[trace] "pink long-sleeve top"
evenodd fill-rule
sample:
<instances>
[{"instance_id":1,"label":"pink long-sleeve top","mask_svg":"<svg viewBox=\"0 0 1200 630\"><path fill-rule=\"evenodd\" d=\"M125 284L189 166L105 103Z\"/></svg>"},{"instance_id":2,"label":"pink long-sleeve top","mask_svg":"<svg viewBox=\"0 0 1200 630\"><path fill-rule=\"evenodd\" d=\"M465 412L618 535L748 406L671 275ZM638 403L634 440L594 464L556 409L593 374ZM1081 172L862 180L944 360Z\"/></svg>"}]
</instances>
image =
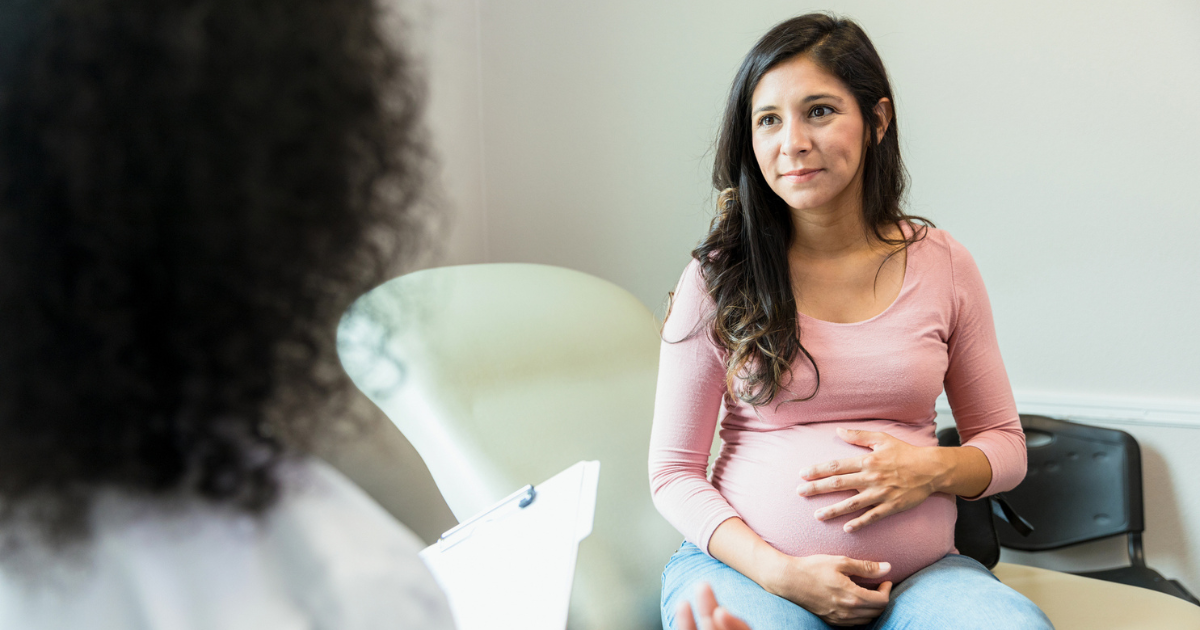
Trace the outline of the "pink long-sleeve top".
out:
<instances>
[{"instance_id":1,"label":"pink long-sleeve top","mask_svg":"<svg viewBox=\"0 0 1200 630\"><path fill-rule=\"evenodd\" d=\"M686 268L675 293L671 312L664 326L649 461L651 490L656 507L685 538L706 552L712 532L727 518L738 517L769 544L790 556L829 554L891 563L892 571L881 579L899 581L954 550L955 497L937 492L919 506L848 534L841 527L860 512L822 522L813 513L855 494L855 490L805 497L797 495L801 469L811 465L866 453L869 449L848 444L836 435L837 426L881 432L917 446L935 446L935 401L944 386L964 445L981 449L990 463L993 478L981 497L1011 489L1024 478L1026 462L1025 440L997 343L989 301L979 271L967 250L943 231L931 228L923 239L907 248L904 283L894 303L872 319L854 323L833 323L798 314L802 342L820 368L820 389L811 401L778 403L812 393L815 376L807 361L794 361L792 380L775 401L757 408L725 395L725 350L713 343L709 334L714 303L707 293L697 260ZM709 478L706 472L713 436L719 420L722 446Z\"/></svg>"}]
</instances>

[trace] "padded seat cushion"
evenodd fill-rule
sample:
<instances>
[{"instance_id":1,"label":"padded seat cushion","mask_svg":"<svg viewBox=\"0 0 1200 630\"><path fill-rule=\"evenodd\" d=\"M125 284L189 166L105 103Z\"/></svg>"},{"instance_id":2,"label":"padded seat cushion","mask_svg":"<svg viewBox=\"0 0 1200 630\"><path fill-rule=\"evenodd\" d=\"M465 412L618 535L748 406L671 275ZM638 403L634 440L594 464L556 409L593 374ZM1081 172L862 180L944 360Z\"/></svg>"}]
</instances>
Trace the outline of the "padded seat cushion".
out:
<instances>
[{"instance_id":1,"label":"padded seat cushion","mask_svg":"<svg viewBox=\"0 0 1200 630\"><path fill-rule=\"evenodd\" d=\"M1081 572L1077 575L1150 589L1190 601L1196 605L1200 605L1184 587L1176 580L1167 579L1156 571L1146 566L1126 566L1112 569L1089 572Z\"/></svg>"},{"instance_id":2,"label":"padded seat cushion","mask_svg":"<svg viewBox=\"0 0 1200 630\"><path fill-rule=\"evenodd\" d=\"M1200 630L1200 608L1181 599L1151 590L1027 566L999 563L992 572L1003 582L1029 598L1045 612L1057 630Z\"/></svg>"}]
</instances>

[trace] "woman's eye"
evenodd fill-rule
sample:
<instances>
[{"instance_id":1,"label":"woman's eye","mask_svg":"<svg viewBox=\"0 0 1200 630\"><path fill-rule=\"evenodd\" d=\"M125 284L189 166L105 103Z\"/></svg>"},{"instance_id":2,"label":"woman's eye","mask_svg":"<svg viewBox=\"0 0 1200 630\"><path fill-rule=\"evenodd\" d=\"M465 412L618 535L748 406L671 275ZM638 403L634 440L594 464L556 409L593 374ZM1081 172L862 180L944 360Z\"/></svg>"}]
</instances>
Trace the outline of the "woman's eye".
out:
<instances>
[{"instance_id":1,"label":"woman's eye","mask_svg":"<svg viewBox=\"0 0 1200 630\"><path fill-rule=\"evenodd\" d=\"M817 106L810 111L810 116L815 118L819 118L827 116L835 112L831 107L825 106Z\"/></svg>"},{"instance_id":2,"label":"woman's eye","mask_svg":"<svg viewBox=\"0 0 1200 630\"><path fill-rule=\"evenodd\" d=\"M758 120L758 126L764 126L776 124L778 121L778 117L774 115L766 115Z\"/></svg>"}]
</instances>

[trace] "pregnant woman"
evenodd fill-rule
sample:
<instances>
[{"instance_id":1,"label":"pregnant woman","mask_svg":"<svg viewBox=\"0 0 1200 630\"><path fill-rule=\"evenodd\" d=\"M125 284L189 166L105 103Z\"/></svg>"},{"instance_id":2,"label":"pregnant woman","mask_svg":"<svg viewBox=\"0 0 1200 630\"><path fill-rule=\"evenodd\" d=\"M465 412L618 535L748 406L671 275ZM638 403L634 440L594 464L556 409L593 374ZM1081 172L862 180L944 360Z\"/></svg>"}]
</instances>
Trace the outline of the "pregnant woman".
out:
<instances>
[{"instance_id":1,"label":"pregnant woman","mask_svg":"<svg viewBox=\"0 0 1200 630\"><path fill-rule=\"evenodd\" d=\"M861 626L873 628L1049 628L1049 622L1035 605L994 578L982 565L954 551L955 495L975 498L1010 489L1025 476L1025 445L982 280L970 254L947 234L900 208L906 177L900 156L894 100L884 66L866 34L853 22L815 13L786 21L770 31L751 49L734 80L718 139L714 183L719 193L718 214L678 284L664 330L650 457L651 486L657 508L687 539L663 572L663 626L676 628L675 612L702 581L710 584L723 606L757 630ZM934 401L945 388L964 444L956 449L936 446ZM709 478L705 471L717 421L723 445Z\"/></svg>"}]
</instances>

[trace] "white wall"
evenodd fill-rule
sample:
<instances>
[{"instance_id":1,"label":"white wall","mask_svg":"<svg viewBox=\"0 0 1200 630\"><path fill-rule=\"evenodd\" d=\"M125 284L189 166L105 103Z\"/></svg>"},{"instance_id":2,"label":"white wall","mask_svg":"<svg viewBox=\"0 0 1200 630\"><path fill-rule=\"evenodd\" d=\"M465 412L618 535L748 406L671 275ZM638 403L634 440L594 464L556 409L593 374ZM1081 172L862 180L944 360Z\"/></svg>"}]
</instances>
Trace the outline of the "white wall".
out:
<instances>
[{"instance_id":1,"label":"white wall","mask_svg":"<svg viewBox=\"0 0 1200 630\"><path fill-rule=\"evenodd\" d=\"M381 0L407 24L403 30L392 27L403 47L412 54L427 78L428 94L425 117L434 157L438 164L439 179L431 184L428 191L444 223L428 245L434 252L420 264L469 264L489 261L485 159L481 91L481 28L477 4L474 0Z\"/></svg>"},{"instance_id":2,"label":"white wall","mask_svg":"<svg viewBox=\"0 0 1200 630\"><path fill-rule=\"evenodd\" d=\"M444 262L517 261L562 265L613 280L656 309L674 283L711 216L710 146L728 84L743 54L772 24L810 9L830 9L856 18L873 38L893 77L901 136L913 181L910 210L933 219L973 251L989 287L1003 352L1023 411L1046 405L1104 417L1103 408L1159 410L1137 422L1119 425L1141 440L1145 452L1148 550L1151 564L1200 592L1200 400L1200 246L1200 176L1200 3L1190 0L1123 2L834 1L819 7L772 0L659 2L624 0L586 3L555 0L443 0L428 7L432 102L430 117L444 165L447 194L458 218ZM1107 561L1108 548L1060 559L1067 566Z\"/></svg>"}]
</instances>

